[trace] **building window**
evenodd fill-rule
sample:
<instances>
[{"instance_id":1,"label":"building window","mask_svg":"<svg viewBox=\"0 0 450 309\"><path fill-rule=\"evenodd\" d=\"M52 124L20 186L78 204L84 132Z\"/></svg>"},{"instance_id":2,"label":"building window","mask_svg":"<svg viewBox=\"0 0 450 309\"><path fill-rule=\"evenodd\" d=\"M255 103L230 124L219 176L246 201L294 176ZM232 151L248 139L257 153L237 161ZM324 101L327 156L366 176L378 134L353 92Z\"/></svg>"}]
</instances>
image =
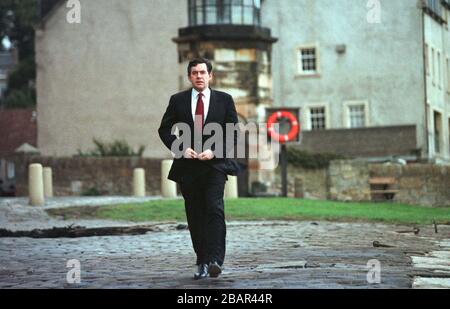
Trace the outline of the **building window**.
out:
<instances>
[{"instance_id":1,"label":"building window","mask_svg":"<svg viewBox=\"0 0 450 309\"><path fill-rule=\"evenodd\" d=\"M448 9L442 9L442 17L444 21L443 23L446 30L448 30ZM443 1L442 3L444 3L444 0Z\"/></svg>"},{"instance_id":2,"label":"building window","mask_svg":"<svg viewBox=\"0 0 450 309\"><path fill-rule=\"evenodd\" d=\"M350 106L349 109L349 116L350 126L351 128L355 128L364 127L365 123L365 109L364 105L357 105L355 106Z\"/></svg>"},{"instance_id":3,"label":"building window","mask_svg":"<svg viewBox=\"0 0 450 309\"><path fill-rule=\"evenodd\" d=\"M349 101L344 103L344 127L351 128L357 128L366 127L369 125L368 106L368 101Z\"/></svg>"},{"instance_id":4,"label":"building window","mask_svg":"<svg viewBox=\"0 0 450 309\"><path fill-rule=\"evenodd\" d=\"M327 125L326 107L324 106L312 106L307 108L308 112L308 129L313 130L321 130L326 129Z\"/></svg>"},{"instance_id":5,"label":"building window","mask_svg":"<svg viewBox=\"0 0 450 309\"><path fill-rule=\"evenodd\" d=\"M435 76L436 72L435 65L435 52L434 48L431 48L432 57L431 70L432 80L432 84L435 85Z\"/></svg>"},{"instance_id":6,"label":"building window","mask_svg":"<svg viewBox=\"0 0 450 309\"><path fill-rule=\"evenodd\" d=\"M441 88L442 84L442 80L441 63L441 54L438 50L437 55L437 77L436 79L438 87Z\"/></svg>"},{"instance_id":7,"label":"building window","mask_svg":"<svg viewBox=\"0 0 450 309\"><path fill-rule=\"evenodd\" d=\"M205 24L216 24L217 22L217 7L214 2L216 1L206 1L205 7Z\"/></svg>"},{"instance_id":8,"label":"building window","mask_svg":"<svg viewBox=\"0 0 450 309\"><path fill-rule=\"evenodd\" d=\"M366 119L365 112L365 106L363 105L354 105L348 107L349 119L349 124L350 128L355 128L364 127L366 122L365 117Z\"/></svg>"},{"instance_id":9,"label":"building window","mask_svg":"<svg viewBox=\"0 0 450 309\"><path fill-rule=\"evenodd\" d=\"M306 46L300 48L298 52L298 73L302 75L314 75L319 73L319 58L318 51L317 47L313 46Z\"/></svg>"},{"instance_id":10,"label":"building window","mask_svg":"<svg viewBox=\"0 0 450 309\"><path fill-rule=\"evenodd\" d=\"M435 20L440 23L444 23L445 21L443 15L443 10L441 2L443 0L425 0L424 7L425 12L429 14Z\"/></svg>"},{"instance_id":11,"label":"building window","mask_svg":"<svg viewBox=\"0 0 450 309\"><path fill-rule=\"evenodd\" d=\"M424 59L425 63L425 71L427 76L431 75L430 74L429 59L429 57L428 44L425 44L424 55L425 61Z\"/></svg>"},{"instance_id":12,"label":"building window","mask_svg":"<svg viewBox=\"0 0 450 309\"><path fill-rule=\"evenodd\" d=\"M439 13L440 13L440 5L439 1L441 0L426 0L426 4L428 8L434 12Z\"/></svg>"},{"instance_id":13,"label":"building window","mask_svg":"<svg viewBox=\"0 0 450 309\"><path fill-rule=\"evenodd\" d=\"M260 25L260 18L261 0L189 0L189 26L201 25L222 24L251 25Z\"/></svg>"},{"instance_id":14,"label":"building window","mask_svg":"<svg viewBox=\"0 0 450 309\"><path fill-rule=\"evenodd\" d=\"M450 0L442 0L442 5L448 9L450 9Z\"/></svg>"},{"instance_id":15,"label":"building window","mask_svg":"<svg viewBox=\"0 0 450 309\"><path fill-rule=\"evenodd\" d=\"M441 113L435 111L434 114L434 139L435 149L435 153L440 153L442 148L441 146L442 128L442 120Z\"/></svg>"},{"instance_id":16,"label":"building window","mask_svg":"<svg viewBox=\"0 0 450 309\"><path fill-rule=\"evenodd\" d=\"M445 69L444 69L446 73L446 78L447 86L446 84L447 92L449 92L450 94L450 59L447 55L446 60Z\"/></svg>"}]
</instances>

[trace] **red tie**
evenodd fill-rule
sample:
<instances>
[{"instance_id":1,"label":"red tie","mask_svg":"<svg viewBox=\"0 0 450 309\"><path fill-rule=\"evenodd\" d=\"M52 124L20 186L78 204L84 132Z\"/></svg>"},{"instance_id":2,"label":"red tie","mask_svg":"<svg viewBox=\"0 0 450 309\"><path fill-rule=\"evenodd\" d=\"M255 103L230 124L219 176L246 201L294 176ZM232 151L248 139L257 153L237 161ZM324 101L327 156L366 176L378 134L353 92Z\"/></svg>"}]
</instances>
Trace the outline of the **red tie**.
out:
<instances>
[{"instance_id":1,"label":"red tie","mask_svg":"<svg viewBox=\"0 0 450 309\"><path fill-rule=\"evenodd\" d=\"M204 106L202 98L204 95L201 93L198 94L198 99L195 114L195 126L196 128L200 128L200 130L202 130L204 122Z\"/></svg>"}]
</instances>

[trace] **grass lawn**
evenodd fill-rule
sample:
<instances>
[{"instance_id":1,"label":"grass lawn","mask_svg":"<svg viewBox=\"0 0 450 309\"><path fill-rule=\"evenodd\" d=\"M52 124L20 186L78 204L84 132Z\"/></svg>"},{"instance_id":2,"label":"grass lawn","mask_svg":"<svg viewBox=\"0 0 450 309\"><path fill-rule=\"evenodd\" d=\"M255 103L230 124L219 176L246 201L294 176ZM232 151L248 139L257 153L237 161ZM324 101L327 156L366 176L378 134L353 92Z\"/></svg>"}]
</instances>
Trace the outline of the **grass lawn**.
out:
<instances>
[{"instance_id":1,"label":"grass lawn","mask_svg":"<svg viewBox=\"0 0 450 309\"><path fill-rule=\"evenodd\" d=\"M225 200L225 213L228 220L319 220L342 221L371 221L404 224L432 224L434 219L438 224L450 224L450 207L444 208L433 208L391 203L351 203L328 201L274 198L242 198ZM186 221L183 200L161 200L137 204L130 204L95 207L77 207L48 210L49 214L63 216L67 219L82 218L92 218L135 221Z\"/></svg>"}]
</instances>

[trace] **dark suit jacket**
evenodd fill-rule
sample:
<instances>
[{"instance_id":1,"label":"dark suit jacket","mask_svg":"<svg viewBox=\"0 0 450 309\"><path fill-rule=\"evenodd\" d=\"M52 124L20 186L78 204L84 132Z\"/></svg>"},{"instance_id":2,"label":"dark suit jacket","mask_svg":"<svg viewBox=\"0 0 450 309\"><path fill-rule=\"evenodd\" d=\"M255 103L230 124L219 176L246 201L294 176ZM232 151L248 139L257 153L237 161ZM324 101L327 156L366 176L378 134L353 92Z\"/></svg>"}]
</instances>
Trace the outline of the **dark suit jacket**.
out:
<instances>
[{"instance_id":1,"label":"dark suit jacket","mask_svg":"<svg viewBox=\"0 0 450 309\"><path fill-rule=\"evenodd\" d=\"M181 183L186 182L190 182L200 176L209 172L212 168L227 175L236 175L242 170L242 166L234 159L226 158L226 153L222 154L221 158L216 154L215 149L211 149L217 157L207 161L202 161L195 159L187 159L185 158L175 159L169 174L168 179ZM194 123L192 116L191 103L192 89L178 93L171 97L166 111L162 119L160 127L158 131L161 139L167 148L171 149L173 143L177 138L171 131L175 123L184 123L188 124L192 132L191 145L184 145L184 149L190 148L194 149L193 141ZM217 91L211 89L211 94L209 108L204 124L212 123L216 123L220 124L224 133L223 152L227 151L225 140L226 138L226 131L225 127L227 123L238 123L237 113L235 107L234 102L231 96L223 92ZM212 135L203 135L203 143ZM233 135L234 145L237 143L237 135Z\"/></svg>"}]
</instances>

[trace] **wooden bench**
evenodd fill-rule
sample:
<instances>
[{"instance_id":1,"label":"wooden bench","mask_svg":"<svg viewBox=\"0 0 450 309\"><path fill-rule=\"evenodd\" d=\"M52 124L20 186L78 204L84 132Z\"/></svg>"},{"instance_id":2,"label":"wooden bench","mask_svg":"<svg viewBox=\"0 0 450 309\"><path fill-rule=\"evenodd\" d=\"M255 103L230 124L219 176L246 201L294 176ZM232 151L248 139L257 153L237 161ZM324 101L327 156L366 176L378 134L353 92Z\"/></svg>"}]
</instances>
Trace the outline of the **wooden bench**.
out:
<instances>
[{"instance_id":1,"label":"wooden bench","mask_svg":"<svg viewBox=\"0 0 450 309\"><path fill-rule=\"evenodd\" d=\"M396 179L392 177L373 177L369 179L369 183L370 185L372 198L374 199L373 196L383 196L385 200L391 200L394 198L395 194L399 192L399 190L395 189L396 181Z\"/></svg>"}]
</instances>

